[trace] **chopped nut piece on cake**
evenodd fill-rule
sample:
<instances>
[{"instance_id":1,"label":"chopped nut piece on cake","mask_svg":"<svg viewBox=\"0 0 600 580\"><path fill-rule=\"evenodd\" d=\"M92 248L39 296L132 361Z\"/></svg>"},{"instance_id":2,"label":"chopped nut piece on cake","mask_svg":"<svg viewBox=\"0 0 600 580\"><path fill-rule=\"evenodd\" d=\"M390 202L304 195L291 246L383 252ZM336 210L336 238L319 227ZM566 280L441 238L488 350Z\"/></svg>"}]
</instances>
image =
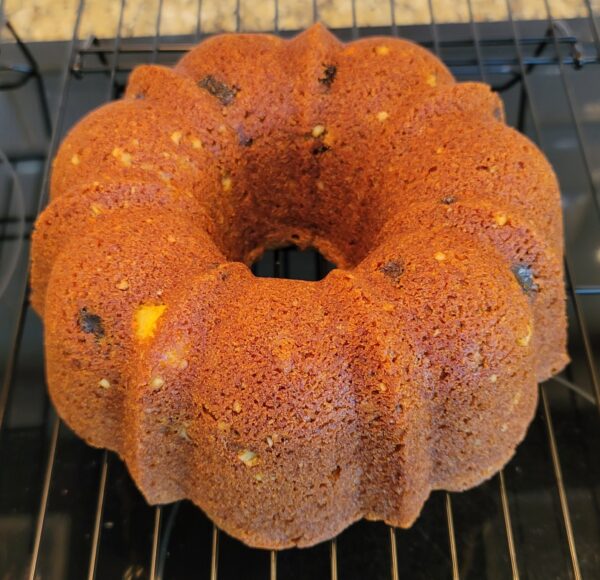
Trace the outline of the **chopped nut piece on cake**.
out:
<instances>
[{"instance_id":1,"label":"chopped nut piece on cake","mask_svg":"<svg viewBox=\"0 0 600 580\"><path fill-rule=\"evenodd\" d=\"M238 454L238 458L248 467L254 467L260 463L260 459L256 453L250 450L246 449Z\"/></svg>"},{"instance_id":2,"label":"chopped nut piece on cake","mask_svg":"<svg viewBox=\"0 0 600 580\"><path fill-rule=\"evenodd\" d=\"M318 125L314 126L312 130L312 135L314 138L318 138L324 134L326 130L324 125Z\"/></svg>"},{"instance_id":3,"label":"chopped nut piece on cake","mask_svg":"<svg viewBox=\"0 0 600 580\"><path fill-rule=\"evenodd\" d=\"M152 390L159 390L165 385L165 381L162 377L158 376L156 376L151 379L149 384Z\"/></svg>"},{"instance_id":4,"label":"chopped nut piece on cake","mask_svg":"<svg viewBox=\"0 0 600 580\"><path fill-rule=\"evenodd\" d=\"M437 75L432 73L427 76L426 81L427 84L432 87L436 87L437 85Z\"/></svg>"},{"instance_id":5,"label":"chopped nut piece on cake","mask_svg":"<svg viewBox=\"0 0 600 580\"><path fill-rule=\"evenodd\" d=\"M132 155L128 152L119 147L115 147L112 151L112 156L119 160L124 167L130 167L132 164Z\"/></svg>"},{"instance_id":6,"label":"chopped nut piece on cake","mask_svg":"<svg viewBox=\"0 0 600 580\"><path fill-rule=\"evenodd\" d=\"M532 330L530 325L528 325L527 328L527 332L524 336L520 337L517 339L517 343L519 346L526 347L529 345L532 335Z\"/></svg>"},{"instance_id":7,"label":"chopped nut piece on cake","mask_svg":"<svg viewBox=\"0 0 600 580\"><path fill-rule=\"evenodd\" d=\"M109 389L110 387L111 386L109 381L105 378L103 378L98 382L98 386L104 389Z\"/></svg>"},{"instance_id":8,"label":"chopped nut piece on cake","mask_svg":"<svg viewBox=\"0 0 600 580\"><path fill-rule=\"evenodd\" d=\"M501 212L500 213L496 213L494 216L494 220L497 225L500 226L504 226L508 221L508 217L505 213Z\"/></svg>"},{"instance_id":9,"label":"chopped nut piece on cake","mask_svg":"<svg viewBox=\"0 0 600 580\"><path fill-rule=\"evenodd\" d=\"M231 191L232 187L232 181L231 177L227 176L226 176L222 178L221 183L223 192L227 192Z\"/></svg>"}]
</instances>

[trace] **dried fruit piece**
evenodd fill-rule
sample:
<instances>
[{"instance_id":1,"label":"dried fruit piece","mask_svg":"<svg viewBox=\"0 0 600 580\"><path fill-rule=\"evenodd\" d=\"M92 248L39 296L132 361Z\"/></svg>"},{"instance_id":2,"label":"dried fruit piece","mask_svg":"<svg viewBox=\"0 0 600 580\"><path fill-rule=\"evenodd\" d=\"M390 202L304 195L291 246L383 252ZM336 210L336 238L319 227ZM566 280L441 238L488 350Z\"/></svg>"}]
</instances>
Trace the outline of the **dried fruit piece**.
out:
<instances>
[{"instance_id":1,"label":"dried fruit piece","mask_svg":"<svg viewBox=\"0 0 600 580\"><path fill-rule=\"evenodd\" d=\"M88 311L87 308L83 308L79 311L78 322L79 326L84 333L93 334L96 338L100 338L104 337L105 333L103 326L101 317Z\"/></svg>"},{"instance_id":2,"label":"dried fruit piece","mask_svg":"<svg viewBox=\"0 0 600 580\"><path fill-rule=\"evenodd\" d=\"M156 326L160 318L164 313L166 306L164 305L142 305L137 308L134 314L134 323L136 336L138 340L142 340L153 337L155 332Z\"/></svg>"},{"instance_id":3,"label":"dried fruit piece","mask_svg":"<svg viewBox=\"0 0 600 580\"><path fill-rule=\"evenodd\" d=\"M386 121L389 117L390 116L388 112L384 111L379 111L376 115L376 117L378 121L382 122Z\"/></svg>"},{"instance_id":4,"label":"dried fruit piece","mask_svg":"<svg viewBox=\"0 0 600 580\"><path fill-rule=\"evenodd\" d=\"M323 76L318 79L319 82L329 88L334 81L337 73L337 67L334 65L324 65Z\"/></svg>"},{"instance_id":5,"label":"dried fruit piece","mask_svg":"<svg viewBox=\"0 0 600 580\"><path fill-rule=\"evenodd\" d=\"M390 50L388 46L384 45L380 45L375 48L375 51L377 55L381 56L385 56L389 54Z\"/></svg>"},{"instance_id":6,"label":"dried fruit piece","mask_svg":"<svg viewBox=\"0 0 600 580\"><path fill-rule=\"evenodd\" d=\"M440 262L446 260L446 254L440 251L439 251L434 254L434 258L438 261Z\"/></svg>"},{"instance_id":7,"label":"dried fruit piece","mask_svg":"<svg viewBox=\"0 0 600 580\"><path fill-rule=\"evenodd\" d=\"M240 145L244 147L249 147L253 144L254 140L252 137L244 135L240 135L239 140Z\"/></svg>"},{"instance_id":8,"label":"dried fruit piece","mask_svg":"<svg viewBox=\"0 0 600 580\"><path fill-rule=\"evenodd\" d=\"M120 290L124 291L129 289L129 284L127 280L124 279L117 283L115 287Z\"/></svg>"},{"instance_id":9,"label":"dried fruit piece","mask_svg":"<svg viewBox=\"0 0 600 580\"><path fill-rule=\"evenodd\" d=\"M330 147L329 147L323 143L318 144L320 145L315 146L312 150L312 154L315 155L323 154L324 153L330 149Z\"/></svg>"},{"instance_id":10,"label":"dried fruit piece","mask_svg":"<svg viewBox=\"0 0 600 580\"><path fill-rule=\"evenodd\" d=\"M212 75L207 75L198 82L198 86L206 91L220 101L222 105L227 106L233 103L237 94L240 89L235 86L230 86L223 82L217 79Z\"/></svg>"},{"instance_id":11,"label":"dried fruit piece","mask_svg":"<svg viewBox=\"0 0 600 580\"><path fill-rule=\"evenodd\" d=\"M512 271L523 290L528 294L537 292L539 289L539 287L535 281L533 270L530 266L522 264L516 264L512 269Z\"/></svg>"},{"instance_id":12,"label":"dried fruit piece","mask_svg":"<svg viewBox=\"0 0 600 580\"><path fill-rule=\"evenodd\" d=\"M404 271L404 266L399 261L391 260L383 264L377 269L385 276L391 279L396 284Z\"/></svg>"}]
</instances>

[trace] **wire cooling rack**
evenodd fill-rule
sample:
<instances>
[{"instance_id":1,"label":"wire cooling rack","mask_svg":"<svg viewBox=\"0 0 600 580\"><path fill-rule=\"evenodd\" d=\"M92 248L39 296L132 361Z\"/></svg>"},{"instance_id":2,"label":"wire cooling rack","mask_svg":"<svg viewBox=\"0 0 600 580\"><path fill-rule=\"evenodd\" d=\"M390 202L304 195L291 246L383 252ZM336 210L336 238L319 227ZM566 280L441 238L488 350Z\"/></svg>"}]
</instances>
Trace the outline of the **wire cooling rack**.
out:
<instances>
[{"instance_id":1,"label":"wire cooling rack","mask_svg":"<svg viewBox=\"0 0 600 580\"><path fill-rule=\"evenodd\" d=\"M513 461L492 480L464 494L434 493L412 530L397 530L379 523L359 522L332 541L311 549L276 552L252 550L224 535L188 502L150 508L140 496L119 459L111 453L88 448L57 417L48 402L43 385L40 325L28 306L27 267L18 268L3 304L9 314L2 330L0 412L0 547L0 575L4 578L272 578L535 578L600 578L600 469L597 450L600 444L600 387L596 357L600 333L600 227L599 183L600 179L600 26L589 0L581 1L588 17L565 21L554 19L552 1L542 0L547 18L529 23L515 19L510 0L506 0L507 21L498 23L477 22L471 2L467 0L469 22L455 25L437 24L433 3L429 0L429 25L398 26L392 2L388 26L363 27L357 17L357 2L349 2L353 26L333 31L345 41L375 34L398 35L411 39L434 51L460 80L482 80L491 84L504 98L508 121L539 144L553 163L561 183L566 226L566 256L571 365L564 374L540 386L540 408L529 433ZM169 3L159 0L156 6L155 36L125 39L121 34L127 2L121 0L113 39L80 38L79 31L86 7L81 0L76 11L71 42L63 46L61 81L53 83L53 129L30 207L29 226L46 199L50 162L66 129L90 108L121 95L131 68L143 62L173 63L203 37L202 1L198 5L196 33L180 38L161 35L162 16ZM253 268L257 275L320 279L330 267L319 255L286 249L270 252ZM252 9L252 2L238 2L235 13L236 29L244 31L242 13ZM18 169L33 158L26 148L10 159ZM289 37L294 31L279 31L279 4L274 2L273 32ZM9 243L9 234L0 226L0 243ZM9 212L1 217L1 226L15 219ZM312 19L320 19L317 2L312 4ZM8 185L0 181L2 196Z\"/></svg>"}]
</instances>

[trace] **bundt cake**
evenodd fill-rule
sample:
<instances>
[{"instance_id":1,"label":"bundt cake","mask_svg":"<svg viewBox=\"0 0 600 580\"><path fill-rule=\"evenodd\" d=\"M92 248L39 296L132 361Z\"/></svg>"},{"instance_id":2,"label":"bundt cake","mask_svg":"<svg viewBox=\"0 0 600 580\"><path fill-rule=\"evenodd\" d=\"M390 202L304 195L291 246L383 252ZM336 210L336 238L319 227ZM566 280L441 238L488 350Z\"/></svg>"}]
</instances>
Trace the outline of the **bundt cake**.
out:
<instances>
[{"instance_id":1,"label":"bundt cake","mask_svg":"<svg viewBox=\"0 0 600 580\"><path fill-rule=\"evenodd\" d=\"M319 24L289 41L271 35L231 34L209 38L183 57L175 69L142 65L133 72L124 98L93 111L70 131L54 160L50 203L38 219L33 239L32 304L44 320L48 386L58 413L87 443L117 451L148 501L155 504L190 498L222 529L252 546L271 548L312 545L328 538L362 517L408 528L413 523L432 489L464 490L490 477L510 459L536 410L537 384L567 364L560 194L550 166L532 142L504 124L501 100L483 83L457 83L441 62L425 50L404 40L380 37L343 44ZM318 282L254 277L248 266L268 247L314 247L339 267Z\"/></svg>"}]
</instances>

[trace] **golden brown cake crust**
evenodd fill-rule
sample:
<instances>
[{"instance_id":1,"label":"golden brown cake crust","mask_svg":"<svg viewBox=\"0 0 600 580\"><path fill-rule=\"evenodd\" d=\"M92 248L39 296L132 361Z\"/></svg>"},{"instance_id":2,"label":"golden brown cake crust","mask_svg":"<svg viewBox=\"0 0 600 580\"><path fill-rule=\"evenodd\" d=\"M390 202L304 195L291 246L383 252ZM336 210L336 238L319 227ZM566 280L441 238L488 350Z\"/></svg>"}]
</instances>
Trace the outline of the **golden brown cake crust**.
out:
<instances>
[{"instance_id":1,"label":"golden brown cake crust","mask_svg":"<svg viewBox=\"0 0 600 580\"><path fill-rule=\"evenodd\" d=\"M536 146L504 124L502 103L484 84L456 83L439 59L407 41L378 37L342 44L318 24L290 41L267 35L223 35L206 40L184 57L174 69L146 65L134 70L124 99L94 111L70 131L54 161L50 203L38 219L33 237L32 304L44 320L48 386L59 415L88 443L119 452L149 503L166 503L187 497L203 509L222 529L254 547L275 548L311 545L329 538L362 516L405 527L412 525L432 489L463 490L489 478L508 461L525 434L538 400L536 383L561 370L567 362L560 198L554 173ZM247 266L267 248L290 244L315 247L340 267L319 282L255 278Z\"/></svg>"}]
</instances>

